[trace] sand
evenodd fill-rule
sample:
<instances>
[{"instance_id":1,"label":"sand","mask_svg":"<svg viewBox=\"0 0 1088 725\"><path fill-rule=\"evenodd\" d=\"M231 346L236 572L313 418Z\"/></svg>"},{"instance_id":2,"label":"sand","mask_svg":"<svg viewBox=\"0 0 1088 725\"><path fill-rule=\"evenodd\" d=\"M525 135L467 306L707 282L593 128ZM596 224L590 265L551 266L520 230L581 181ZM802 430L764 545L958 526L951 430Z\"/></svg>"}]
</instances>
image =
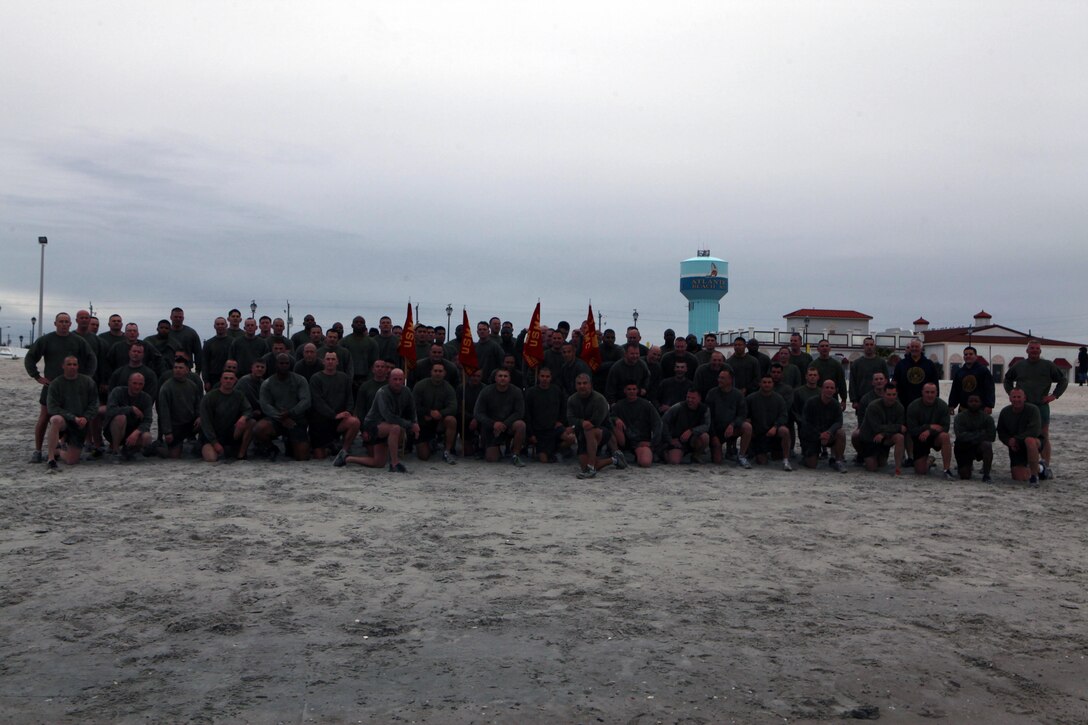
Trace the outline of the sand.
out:
<instances>
[{"instance_id":1,"label":"sand","mask_svg":"<svg viewBox=\"0 0 1088 725\"><path fill-rule=\"evenodd\" d=\"M309 462L81 464L54 474L28 462L38 392L19 362L0 361L0 720L15 722L622 722L639 723L798 722L874 715L887 722L1088 722L1088 498L1085 493L1088 388L1073 387L1054 407L1055 479L1032 491L1009 480L1007 456L998 454L993 485L881 474L702 465L604 471L594 482L578 481L574 464L512 466L469 461L453 466L407 459L410 476Z\"/></svg>"}]
</instances>

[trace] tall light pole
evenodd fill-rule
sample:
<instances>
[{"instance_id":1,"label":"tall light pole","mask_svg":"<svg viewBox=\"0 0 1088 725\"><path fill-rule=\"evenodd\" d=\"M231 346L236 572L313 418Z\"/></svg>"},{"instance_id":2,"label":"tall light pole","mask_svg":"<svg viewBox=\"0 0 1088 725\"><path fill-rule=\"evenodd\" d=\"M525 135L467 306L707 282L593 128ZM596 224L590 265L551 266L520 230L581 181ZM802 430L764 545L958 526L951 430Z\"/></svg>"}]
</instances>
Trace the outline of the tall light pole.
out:
<instances>
[{"instance_id":1,"label":"tall light pole","mask_svg":"<svg viewBox=\"0 0 1088 725\"><path fill-rule=\"evenodd\" d=\"M636 307L633 311L632 316L633 320L633 324L637 329L637 323L639 315L639 314Z\"/></svg>"},{"instance_id":2,"label":"tall light pole","mask_svg":"<svg viewBox=\"0 0 1088 725\"><path fill-rule=\"evenodd\" d=\"M38 240L41 250L40 278L39 295L39 306L38 319L42 320L44 325L43 307L44 289L44 261L45 249L48 242L47 237L39 235Z\"/></svg>"},{"instance_id":3,"label":"tall light pole","mask_svg":"<svg viewBox=\"0 0 1088 725\"><path fill-rule=\"evenodd\" d=\"M804 335L805 351L808 352L809 350L808 335L808 331L810 319L807 315L804 319Z\"/></svg>"},{"instance_id":4,"label":"tall light pole","mask_svg":"<svg viewBox=\"0 0 1088 725\"><path fill-rule=\"evenodd\" d=\"M293 318L291 314L291 305L289 299L286 302L286 308L284 311L287 317L286 324L286 329L288 338L290 338L291 332L291 327L293 323Z\"/></svg>"},{"instance_id":5,"label":"tall light pole","mask_svg":"<svg viewBox=\"0 0 1088 725\"><path fill-rule=\"evenodd\" d=\"M255 314L257 307L255 300L251 300L250 308L251 314L251 319L255 319Z\"/></svg>"},{"instance_id":6,"label":"tall light pole","mask_svg":"<svg viewBox=\"0 0 1088 725\"><path fill-rule=\"evenodd\" d=\"M31 319L32 324L32 328L30 338L30 342L32 345L36 338L35 333L36 325L38 318L33 316Z\"/></svg>"},{"instance_id":7,"label":"tall light pole","mask_svg":"<svg viewBox=\"0 0 1088 725\"><path fill-rule=\"evenodd\" d=\"M452 331L450 330L451 320L453 308L452 303L448 303L445 309L447 316L447 322L446 331L447 339L453 339Z\"/></svg>"}]
</instances>

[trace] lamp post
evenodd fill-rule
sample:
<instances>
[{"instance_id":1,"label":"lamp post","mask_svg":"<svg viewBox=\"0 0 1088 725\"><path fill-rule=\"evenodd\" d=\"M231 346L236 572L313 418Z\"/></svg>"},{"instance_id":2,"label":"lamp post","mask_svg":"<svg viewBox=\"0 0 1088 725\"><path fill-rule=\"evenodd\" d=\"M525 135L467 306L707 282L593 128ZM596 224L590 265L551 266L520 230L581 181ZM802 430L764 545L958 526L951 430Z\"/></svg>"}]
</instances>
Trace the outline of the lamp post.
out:
<instances>
[{"instance_id":1,"label":"lamp post","mask_svg":"<svg viewBox=\"0 0 1088 725\"><path fill-rule=\"evenodd\" d=\"M23 335L19 335L20 344L20 348L24 348L24 337Z\"/></svg>"},{"instance_id":2,"label":"lamp post","mask_svg":"<svg viewBox=\"0 0 1088 725\"><path fill-rule=\"evenodd\" d=\"M969 326L967 327L968 339L968 345L971 346L972 344L971 340L973 331L973 326Z\"/></svg>"},{"instance_id":3,"label":"lamp post","mask_svg":"<svg viewBox=\"0 0 1088 725\"><path fill-rule=\"evenodd\" d=\"M251 319L255 319L255 314L257 307L255 300L251 300L250 308L251 314Z\"/></svg>"},{"instance_id":4,"label":"lamp post","mask_svg":"<svg viewBox=\"0 0 1088 725\"><path fill-rule=\"evenodd\" d=\"M30 342L33 343L36 338L35 335L36 324L39 318L35 317L32 317L31 320L32 324L32 328L30 338Z\"/></svg>"},{"instance_id":5,"label":"lamp post","mask_svg":"<svg viewBox=\"0 0 1088 725\"><path fill-rule=\"evenodd\" d=\"M284 312L287 318L286 321L286 329L288 338L290 338L290 334L291 328L293 324L293 318L291 314L291 305L288 299L286 302L286 308Z\"/></svg>"},{"instance_id":6,"label":"lamp post","mask_svg":"<svg viewBox=\"0 0 1088 725\"><path fill-rule=\"evenodd\" d=\"M633 324L637 329L637 323L639 315L637 308L636 307L633 311L632 316L633 320Z\"/></svg>"},{"instance_id":7,"label":"lamp post","mask_svg":"<svg viewBox=\"0 0 1088 725\"><path fill-rule=\"evenodd\" d=\"M43 236L39 236L38 241L41 251L40 277L39 296L39 307L38 318L44 321L43 310L44 284L44 261L45 249L48 242L47 237Z\"/></svg>"},{"instance_id":8,"label":"lamp post","mask_svg":"<svg viewBox=\"0 0 1088 725\"><path fill-rule=\"evenodd\" d=\"M810 319L807 315L804 319L804 334L805 352L809 352L808 331Z\"/></svg>"},{"instance_id":9,"label":"lamp post","mask_svg":"<svg viewBox=\"0 0 1088 725\"><path fill-rule=\"evenodd\" d=\"M452 339L453 335L450 329L453 308L452 303L448 303L445 309L447 316L447 322L446 331L447 339Z\"/></svg>"}]
</instances>

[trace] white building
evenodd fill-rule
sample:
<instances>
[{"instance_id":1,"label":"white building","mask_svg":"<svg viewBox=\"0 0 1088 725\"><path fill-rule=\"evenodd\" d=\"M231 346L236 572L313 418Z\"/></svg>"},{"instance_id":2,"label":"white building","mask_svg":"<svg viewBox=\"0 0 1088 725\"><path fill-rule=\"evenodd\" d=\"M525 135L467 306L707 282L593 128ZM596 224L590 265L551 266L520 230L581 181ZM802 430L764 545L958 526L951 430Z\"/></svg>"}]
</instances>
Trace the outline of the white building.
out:
<instances>
[{"instance_id":1,"label":"white building","mask_svg":"<svg viewBox=\"0 0 1088 725\"><path fill-rule=\"evenodd\" d=\"M929 329L929 323L923 317L915 321L915 332L923 339L925 355L942 367L942 377L949 380L963 362L962 350L969 345L976 348L981 359L988 364L996 380L1001 381L1006 371L1017 362L1024 358L1028 341L1035 339L1043 346L1043 357L1053 360L1072 381L1071 371L1075 366L1079 349L1084 343L1055 340L1018 331L992 322L992 316L983 310L975 315L971 326Z\"/></svg>"}]
</instances>

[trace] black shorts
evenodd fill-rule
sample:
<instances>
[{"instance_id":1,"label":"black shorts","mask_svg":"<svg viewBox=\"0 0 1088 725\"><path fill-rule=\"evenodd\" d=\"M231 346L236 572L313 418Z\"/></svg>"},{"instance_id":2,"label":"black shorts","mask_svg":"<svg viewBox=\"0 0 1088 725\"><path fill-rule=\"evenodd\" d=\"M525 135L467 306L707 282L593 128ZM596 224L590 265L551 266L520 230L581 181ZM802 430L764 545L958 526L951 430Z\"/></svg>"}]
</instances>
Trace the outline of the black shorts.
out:
<instances>
[{"instance_id":1,"label":"black shorts","mask_svg":"<svg viewBox=\"0 0 1088 725\"><path fill-rule=\"evenodd\" d=\"M1009 450L1010 467L1028 467L1029 463L1025 445L1022 439L1017 439L1020 443L1018 451ZM1039 449L1041 455L1045 440L1041 435L1037 440L1039 441Z\"/></svg>"},{"instance_id":2,"label":"black shorts","mask_svg":"<svg viewBox=\"0 0 1088 725\"><path fill-rule=\"evenodd\" d=\"M364 441L368 445L387 445L388 436L381 436L379 432L379 423L373 423L363 427L362 432Z\"/></svg>"},{"instance_id":3,"label":"black shorts","mask_svg":"<svg viewBox=\"0 0 1088 725\"><path fill-rule=\"evenodd\" d=\"M198 438L198 433L194 429L195 419L189 421L171 422L171 427L173 432L174 442L168 446L174 448L180 447L184 441Z\"/></svg>"},{"instance_id":4,"label":"black shorts","mask_svg":"<svg viewBox=\"0 0 1088 725\"><path fill-rule=\"evenodd\" d=\"M770 455L773 459L777 460L781 458L781 447L778 436L769 436L765 435L765 431L757 433L753 431L748 451L749 456L754 455Z\"/></svg>"},{"instance_id":5,"label":"black shorts","mask_svg":"<svg viewBox=\"0 0 1088 725\"><path fill-rule=\"evenodd\" d=\"M47 385L42 385L40 394L39 399L40 405L47 406L48 388L50 387Z\"/></svg>"},{"instance_id":6,"label":"black shorts","mask_svg":"<svg viewBox=\"0 0 1088 725\"><path fill-rule=\"evenodd\" d=\"M800 439L801 447L801 454L803 458L808 458L819 457L821 451L822 445L819 438L813 438L805 437Z\"/></svg>"},{"instance_id":7,"label":"black shorts","mask_svg":"<svg viewBox=\"0 0 1088 725\"><path fill-rule=\"evenodd\" d=\"M288 428L278 421L272 421L276 437L283 437L288 443L307 443L309 438L306 424L298 423L292 428Z\"/></svg>"},{"instance_id":8,"label":"black shorts","mask_svg":"<svg viewBox=\"0 0 1088 725\"><path fill-rule=\"evenodd\" d=\"M587 453L587 445L585 435L585 429L580 425L575 425L574 429L577 442L577 453L582 454ZM612 438L612 429L610 425L604 424L595 427L602 431L598 448L606 446Z\"/></svg>"},{"instance_id":9,"label":"black shorts","mask_svg":"<svg viewBox=\"0 0 1088 725\"><path fill-rule=\"evenodd\" d=\"M890 450L894 447L894 442L890 436L878 443L871 441L859 441L860 453L862 458L873 458L886 460Z\"/></svg>"},{"instance_id":10,"label":"black shorts","mask_svg":"<svg viewBox=\"0 0 1088 725\"><path fill-rule=\"evenodd\" d=\"M339 422L334 418L314 417L309 420L308 428L309 430L309 440L313 447L318 448L329 447L338 437L337 429Z\"/></svg>"},{"instance_id":11,"label":"black shorts","mask_svg":"<svg viewBox=\"0 0 1088 725\"><path fill-rule=\"evenodd\" d=\"M107 441L112 443L117 442L123 442L125 438L138 428L138 423L130 416L126 421L126 426L121 441L113 441L111 427L108 423L102 427L103 434Z\"/></svg>"},{"instance_id":12,"label":"black shorts","mask_svg":"<svg viewBox=\"0 0 1088 725\"><path fill-rule=\"evenodd\" d=\"M437 437L444 437L445 429L445 416L437 421L430 419L420 421L420 426L419 441L428 442Z\"/></svg>"},{"instance_id":13,"label":"black shorts","mask_svg":"<svg viewBox=\"0 0 1088 725\"><path fill-rule=\"evenodd\" d=\"M498 447L508 442L513 438L509 429L497 435L493 432L493 428L488 427L480 431L481 440L483 448Z\"/></svg>"},{"instance_id":14,"label":"black shorts","mask_svg":"<svg viewBox=\"0 0 1088 725\"><path fill-rule=\"evenodd\" d=\"M85 427L81 429L74 420L65 419L65 429L59 433L59 437L65 441L70 446L77 446L82 448L90 427L89 420Z\"/></svg>"},{"instance_id":15,"label":"black shorts","mask_svg":"<svg viewBox=\"0 0 1088 725\"><path fill-rule=\"evenodd\" d=\"M964 468L971 467L974 461L979 461L983 460L983 452L982 443L978 442L960 442L956 441L953 446L953 451L958 468Z\"/></svg>"},{"instance_id":16,"label":"black shorts","mask_svg":"<svg viewBox=\"0 0 1088 725\"><path fill-rule=\"evenodd\" d=\"M532 431L531 435L536 438L536 450L538 454L554 455L558 449L560 437L560 429L554 427L546 429Z\"/></svg>"},{"instance_id":17,"label":"black shorts","mask_svg":"<svg viewBox=\"0 0 1088 725\"><path fill-rule=\"evenodd\" d=\"M927 456L930 451L939 451L939 447L936 442L940 434L932 433L925 442L915 437L912 438L913 444L913 454L915 459Z\"/></svg>"}]
</instances>

